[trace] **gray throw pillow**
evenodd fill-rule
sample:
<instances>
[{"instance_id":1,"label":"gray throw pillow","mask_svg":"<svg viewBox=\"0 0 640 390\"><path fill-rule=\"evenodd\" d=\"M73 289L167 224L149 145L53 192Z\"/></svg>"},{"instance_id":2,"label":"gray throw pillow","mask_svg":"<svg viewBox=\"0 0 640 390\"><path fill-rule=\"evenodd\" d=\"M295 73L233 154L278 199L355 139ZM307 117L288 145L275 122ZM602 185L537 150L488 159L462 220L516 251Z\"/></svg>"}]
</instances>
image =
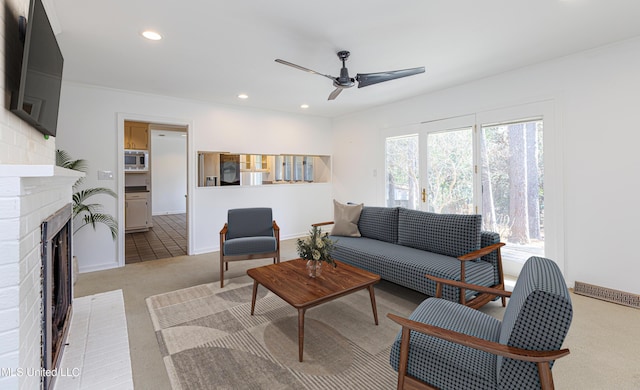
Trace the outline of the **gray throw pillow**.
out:
<instances>
[{"instance_id":1,"label":"gray throw pillow","mask_svg":"<svg viewBox=\"0 0 640 390\"><path fill-rule=\"evenodd\" d=\"M342 204L334 199L334 225L331 232L331 235L337 236L362 237L358 228L358 223L363 206L363 204Z\"/></svg>"}]
</instances>

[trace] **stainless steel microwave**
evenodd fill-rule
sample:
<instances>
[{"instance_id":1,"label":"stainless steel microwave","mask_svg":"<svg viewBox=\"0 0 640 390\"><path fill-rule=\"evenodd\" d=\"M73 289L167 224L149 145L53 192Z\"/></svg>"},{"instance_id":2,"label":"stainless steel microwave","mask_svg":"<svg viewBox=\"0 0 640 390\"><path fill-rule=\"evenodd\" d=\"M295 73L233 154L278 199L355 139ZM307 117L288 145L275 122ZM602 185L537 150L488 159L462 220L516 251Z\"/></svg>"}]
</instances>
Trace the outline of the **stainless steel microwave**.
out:
<instances>
[{"instance_id":1,"label":"stainless steel microwave","mask_svg":"<svg viewBox=\"0 0 640 390\"><path fill-rule=\"evenodd\" d=\"M124 161L125 171L148 171L148 151L144 150L124 150Z\"/></svg>"}]
</instances>

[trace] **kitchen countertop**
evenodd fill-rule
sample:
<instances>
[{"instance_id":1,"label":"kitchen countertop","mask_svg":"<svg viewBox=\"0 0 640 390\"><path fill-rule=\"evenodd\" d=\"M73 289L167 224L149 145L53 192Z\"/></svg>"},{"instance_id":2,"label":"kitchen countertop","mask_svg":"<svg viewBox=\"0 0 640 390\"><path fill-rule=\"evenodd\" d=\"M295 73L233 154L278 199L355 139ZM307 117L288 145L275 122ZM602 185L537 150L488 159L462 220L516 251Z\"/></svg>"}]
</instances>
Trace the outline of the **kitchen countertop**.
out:
<instances>
[{"instance_id":1,"label":"kitchen countertop","mask_svg":"<svg viewBox=\"0 0 640 390\"><path fill-rule=\"evenodd\" d=\"M148 188L145 186L127 186L129 187L125 187L125 193L134 193L145 192L149 192Z\"/></svg>"}]
</instances>

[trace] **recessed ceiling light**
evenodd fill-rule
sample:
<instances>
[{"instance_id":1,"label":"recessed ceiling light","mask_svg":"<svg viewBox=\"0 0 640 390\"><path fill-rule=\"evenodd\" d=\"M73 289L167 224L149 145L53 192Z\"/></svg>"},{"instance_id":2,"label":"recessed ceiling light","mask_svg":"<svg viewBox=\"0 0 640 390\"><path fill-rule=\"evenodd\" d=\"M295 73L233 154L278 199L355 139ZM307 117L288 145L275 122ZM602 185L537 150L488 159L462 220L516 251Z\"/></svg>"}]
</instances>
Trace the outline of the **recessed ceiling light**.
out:
<instances>
[{"instance_id":1,"label":"recessed ceiling light","mask_svg":"<svg viewBox=\"0 0 640 390\"><path fill-rule=\"evenodd\" d=\"M249 96L247 94L241 93L242 94L238 94L237 97L241 99L247 99Z\"/></svg>"},{"instance_id":2,"label":"recessed ceiling light","mask_svg":"<svg viewBox=\"0 0 640 390\"><path fill-rule=\"evenodd\" d=\"M309 108L309 105L307 104L302 104L300 107L300 108L305 109Z\"/></svg>"},{"instance_id":3,"label":"recessed ceiling light","mask_svg":"<svg viewBox=\"0 0 640 390\"><path fill-rule=\"evenodd\" d=\"M162 38L162 37L159 33L152 31L148 30L141 33L146 38L150 40L161 40Z\"/></svg>"}]
</instances>

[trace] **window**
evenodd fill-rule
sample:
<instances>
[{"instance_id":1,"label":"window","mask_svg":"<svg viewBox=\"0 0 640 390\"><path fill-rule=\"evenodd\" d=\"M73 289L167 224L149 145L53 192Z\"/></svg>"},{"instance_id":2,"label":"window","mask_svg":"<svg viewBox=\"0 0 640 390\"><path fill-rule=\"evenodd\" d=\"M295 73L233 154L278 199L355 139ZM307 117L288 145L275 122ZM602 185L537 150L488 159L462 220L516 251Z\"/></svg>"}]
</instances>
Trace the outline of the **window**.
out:
<instances>
[{"instance_id":1,"label":"window","mask_svg":"<svg viewBox=\"0 0 640 390\"><path fill-rule=\"evenodd\" d=\"M387 207L394 207L398 206L417 210L420 206L419 200L420 195L419 174L419 138L417 134L405 135L407 136L390 137L385 140L385 157L386 161L385 168L385 203Z\"/></svg>"},{"instance_id":2,"label":"window","mask_svg":"<svg viewBox=\"0 0 640 390\"><path fill-rule=\"evenodd\" d=\"M426 210L437 213L468 214L475 213L474 204L474 189L473 136L472 127L435 132L426 133L427 153L427 173L424 179L426 183Z\"/></svg>"},{"instance_id":3,"label":"window","mask_svg":"<svg viewBox=\"0 0 640 390\"><path fill-rule=\"evenodd\" d=\"M502 242L509 244L503 249L504 253L515 261L524 262L531 254L544 255L544 193L543 120L538 119L482 126L480 142L483 229L498 232Z\"/></svg>"}]
</instances>

